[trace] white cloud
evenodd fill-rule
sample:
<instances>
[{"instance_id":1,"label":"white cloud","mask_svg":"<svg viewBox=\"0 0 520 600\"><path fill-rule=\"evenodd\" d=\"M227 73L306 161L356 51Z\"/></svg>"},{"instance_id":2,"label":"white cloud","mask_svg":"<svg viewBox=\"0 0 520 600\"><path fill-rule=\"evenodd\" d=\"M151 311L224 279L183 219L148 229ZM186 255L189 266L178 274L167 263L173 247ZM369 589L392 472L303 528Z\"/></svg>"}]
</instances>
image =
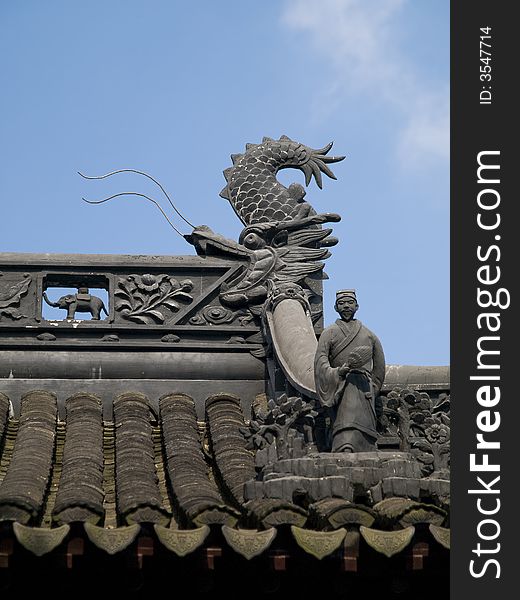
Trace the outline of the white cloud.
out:
<instances>
[{"instance_id":1,"label":"white cloud","mask_svg":"<svg viewBox=\"0 0 520 600\"><path fill-rule=\"evenodd\" d=\"M447 159L449 152L449 90L447 82L442 89L431 90L431 84L418 75L409 58L403 55L396 40L400 27L406 0L286 0L282 17L283 24L291 29L308 34L314 51L326 57L328 63L334 67L334 79L327 92L328 98L337 107L344 96L354 93L368 96L385 104L395 115L401 125L401 133L396 145L396 152L403 165L435 158Z\"/></svg>"},{"instance_id":2,"label":"white cloud","mask_svg":"<svg viewBox=\"0 0 520 600\"><path fill-rule=\"evenodd\" d=\"M407 117L404 128L401 130L397 148L398 154L402 162L411 165L417 164L427 158L436 159L434 158L449 159L450 139L449 106L449 95L447 90L445 94L421 94Z\"/></svg>"}]
</instances>

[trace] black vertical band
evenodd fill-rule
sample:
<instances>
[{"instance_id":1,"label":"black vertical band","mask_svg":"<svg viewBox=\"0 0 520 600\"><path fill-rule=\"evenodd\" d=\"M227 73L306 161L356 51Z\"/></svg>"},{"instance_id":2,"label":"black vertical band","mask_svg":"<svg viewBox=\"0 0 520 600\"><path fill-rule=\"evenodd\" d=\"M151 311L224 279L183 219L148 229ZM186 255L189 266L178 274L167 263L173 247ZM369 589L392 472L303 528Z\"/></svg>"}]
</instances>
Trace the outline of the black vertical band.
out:
<instances>
[{"instance_id":1,"label":"black vertical band","mask_svg":"<svg viewBox=\"0 0 520 600\"><path fill-rule=\"evenodd\" d=\"M511 597L519 567L514 566L520 532L517 512L520 452L519 446L517 377L520 372L520 354L517 297L514 288L519 272L520 254L518 244L520 232L515 216L520 194L514 189L518 172L518 108L513 110L517 75L518 41L512 3L477 0L451 0L451 228L451 295L452 425L451 429L452 499L451 523L452 535L451 596L455 600L466 598L474 600Z\"/></svg>"}]
</instances>

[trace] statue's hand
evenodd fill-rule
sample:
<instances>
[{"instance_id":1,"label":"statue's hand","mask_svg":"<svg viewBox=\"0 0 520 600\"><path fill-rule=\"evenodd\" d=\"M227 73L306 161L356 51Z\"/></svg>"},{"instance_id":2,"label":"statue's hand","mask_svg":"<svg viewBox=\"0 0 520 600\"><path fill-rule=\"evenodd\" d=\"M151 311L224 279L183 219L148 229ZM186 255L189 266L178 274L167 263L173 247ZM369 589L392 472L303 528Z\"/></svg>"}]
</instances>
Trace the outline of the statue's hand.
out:
<instances>
[{"instance_id":1,"label":"statue's hand","mask_svg":"<svg viewBox=\"0 0 520 600\"><path fill-rule=\"evenodd\" d=\"M338 368L338 375L341 377L339 378L344 378L347 376L351 369L350 368L345 362L343 365Z\"/></svg>"}]
</instances>

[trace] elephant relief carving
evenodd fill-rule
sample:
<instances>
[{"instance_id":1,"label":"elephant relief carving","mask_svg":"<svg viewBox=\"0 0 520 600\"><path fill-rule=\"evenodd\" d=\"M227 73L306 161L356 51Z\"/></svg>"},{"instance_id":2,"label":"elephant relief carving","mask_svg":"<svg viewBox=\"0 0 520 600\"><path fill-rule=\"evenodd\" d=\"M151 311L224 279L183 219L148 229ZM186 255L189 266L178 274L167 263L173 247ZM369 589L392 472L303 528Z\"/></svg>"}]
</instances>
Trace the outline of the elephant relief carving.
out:
<instances>
[{"instance_id":1,"label":"elephant relief carving","mask_svg":"<svg viewBox=\"0 0 520 600\"><path fill-rule=\"evenodd\" d=\"M108 312L102 299L96 296L90 294L88 288L78 288L78 292L74 294L69 294L62 296L55 301L51 301L44 290L43 297L45 301L49 306L67 310L67 315L66 319L70 320L75 318L75 312L91 313L92 320L100 320L102 310L108 317Z\"/></svg>"}]
</instances>

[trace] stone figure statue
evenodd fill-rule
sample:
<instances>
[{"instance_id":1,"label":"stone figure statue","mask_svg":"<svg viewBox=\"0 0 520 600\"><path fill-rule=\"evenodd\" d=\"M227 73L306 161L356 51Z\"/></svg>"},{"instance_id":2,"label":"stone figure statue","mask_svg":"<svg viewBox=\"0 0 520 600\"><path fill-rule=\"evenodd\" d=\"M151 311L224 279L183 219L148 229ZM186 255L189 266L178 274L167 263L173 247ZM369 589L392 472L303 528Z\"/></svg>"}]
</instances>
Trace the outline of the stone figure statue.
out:
<instances>
[{"instance_id":1,"label":"stone figure statue","mask_svg":"<svg viewBox=\"0 0 520 600\"><path fill-rule=\"evenodd\" d=\"M332 452L357 452L372 451L376 449L375 443L377 438L375 400L383 384L385 373L385 360L382 346L377 336L354 317L358 307L355 290L342 290L337 292L335 307L341 318L324 330L320 338L315 358L315 376L316 390L322 405L329 408L332 419Z\"/></svg>"}]
</instances>

